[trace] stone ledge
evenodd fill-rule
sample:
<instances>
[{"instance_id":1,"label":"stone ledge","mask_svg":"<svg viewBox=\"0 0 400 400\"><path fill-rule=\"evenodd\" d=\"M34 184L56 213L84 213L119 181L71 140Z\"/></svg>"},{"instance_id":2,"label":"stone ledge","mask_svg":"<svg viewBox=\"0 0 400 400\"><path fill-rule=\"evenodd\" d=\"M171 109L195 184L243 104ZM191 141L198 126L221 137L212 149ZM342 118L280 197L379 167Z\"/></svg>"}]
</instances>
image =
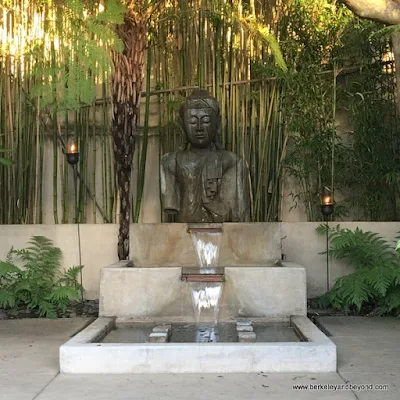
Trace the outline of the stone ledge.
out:
<instances>
[{"instance_id":1,"label":"stone ledge","mask_svg":"<svg viewBox=\"0 0 400 400\"><path fill-rule=\"evenodd\" d=\"M168 341L168 333L162 332L154 332L149 335L149 342L152 343L167 343Z\"/></svg>"}]
</instances>

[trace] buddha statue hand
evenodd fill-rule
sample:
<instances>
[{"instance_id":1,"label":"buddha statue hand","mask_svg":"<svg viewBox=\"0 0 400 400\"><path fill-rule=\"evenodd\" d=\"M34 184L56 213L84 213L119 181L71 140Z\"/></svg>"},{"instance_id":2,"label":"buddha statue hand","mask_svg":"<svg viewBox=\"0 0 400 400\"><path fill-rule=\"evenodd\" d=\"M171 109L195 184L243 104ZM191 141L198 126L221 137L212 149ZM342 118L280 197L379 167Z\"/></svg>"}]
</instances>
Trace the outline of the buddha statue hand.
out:
<instances>
[{"instance_id":1,"label":"buddha statue hand","mask_svg":"<svg viewBox=\"0 0 400 400\"><path fill-rule=\"evenodd\" d=\"M214 222L222 222L226 221L230 213L230 209L224 204L219 195L220 179L207 179L205 183L204 188L202 199L203 206L211 215Z\"/></svg>"},{"instance_id":2,"label":"buddha statue hand","mask_svg":"<svg viewBox=\"0 0 400 400\"><path fill-rule=\"evenodd\" d=\"M215 200L207 203L203 203L204 208L207 210L212 217L213 222L220 222L229 221L230 219L230 209L219 200Z\"/></svg>"}]
</instances>

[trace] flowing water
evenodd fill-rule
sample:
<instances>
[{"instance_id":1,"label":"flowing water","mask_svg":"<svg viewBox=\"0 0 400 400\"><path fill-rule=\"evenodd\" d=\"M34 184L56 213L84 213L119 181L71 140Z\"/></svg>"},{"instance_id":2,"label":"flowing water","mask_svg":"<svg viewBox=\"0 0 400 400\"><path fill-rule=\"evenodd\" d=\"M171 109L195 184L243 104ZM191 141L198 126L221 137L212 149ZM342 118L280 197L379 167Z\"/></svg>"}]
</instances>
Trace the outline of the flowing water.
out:
<instances>
[{"instance_id":1,"label":"flowing water","mask_svg":"<svg viewBox=\"0 0 400 400\"><path fill-rule=\"evenodd\" d=\"M189 282L192 302L195 319L198 324L203 323L217 323L218 319L219 307L220 300L222 293L222 282Z\"/></svg>"},{"instance_id":2,"label":"flowing water","mask_svg":"<svg viewBox=\"0 0 400 400\"><path fill-rule=\"evenodd\" d=\"M192 242L194 247L197 258L198 264L202 273L207 274L211 274L215 273L215 269L218 265L219 252L220 248L220 244L222 232L206 232L203 231L199 232L191 232Z\"/></svg>"},{"instance_id":3,"label":"flowing water","mask_svg":"<svg viewBox=\"0 0 400 400\"><path fill-rule=\"evenodd\" d=\"M190 289L192 304L195 318L198 328L196 336L196 342L214 342L218 341L218 334L216 326L218 320L219 306L223 288L223 282L188 282ZM221 236L222 232L207 232L203 231L199 232L191 232L192 240L200 269L200 274L215 274L218 264Z\"/></svg>"}]
</instances>

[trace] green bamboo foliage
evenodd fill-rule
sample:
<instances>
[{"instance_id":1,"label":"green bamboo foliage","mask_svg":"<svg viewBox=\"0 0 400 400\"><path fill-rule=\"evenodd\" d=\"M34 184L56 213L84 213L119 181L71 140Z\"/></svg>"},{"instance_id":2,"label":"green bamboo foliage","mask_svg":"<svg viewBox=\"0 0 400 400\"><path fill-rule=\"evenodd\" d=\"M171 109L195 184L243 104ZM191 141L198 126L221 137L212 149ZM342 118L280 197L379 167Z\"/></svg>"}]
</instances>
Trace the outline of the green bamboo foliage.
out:
<instances>
[{"instance_id":1,"label":"green bamboo foliage","mask_svg":"<svg viewBox=\"0 0 400 400\"><path fill-rule=\"evenodd\" d=\"M83 70L74 68L71 60L77 60L78 55L73 52L72 40L79 40L79 31L73 25L72 13L77 16L84 10L79 3L68 1L68 18L59 18L63 11L50 1L44 4L23 0L5 0L0 15L0 147L9 150L9 154L14 163L10 168L0 168L0 224L15 223L72 223L78 218L80 222L115 222L114 200L115 182L109 127L108 77L105 68L101 79L91 75L81 76ZM81 155L78 167L78 210L75 209L75 200L73 172L65 157L66 142L72 137L78 142ZM73 88L76 82L85 80L96 82L90 86L99 88L97 97L91 106L70 106L81 99L72 96L78 92L81 97L89 90L84 86L80 92ZM50 89L39 95L37 91L45 84ZM62 21L62 25L56 25L55 20ZM84 54L79 54L81 62Z\"/></svg>"}]
</instances>

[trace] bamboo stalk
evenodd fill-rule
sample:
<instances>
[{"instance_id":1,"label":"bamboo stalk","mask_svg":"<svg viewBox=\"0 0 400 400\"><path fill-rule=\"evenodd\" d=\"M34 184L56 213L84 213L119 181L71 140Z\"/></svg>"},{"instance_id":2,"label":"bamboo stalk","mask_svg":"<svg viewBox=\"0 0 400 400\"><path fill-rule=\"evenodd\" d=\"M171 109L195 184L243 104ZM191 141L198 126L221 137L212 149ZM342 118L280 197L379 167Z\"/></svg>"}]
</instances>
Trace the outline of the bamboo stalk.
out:
<instances>
[{"instance_id":1,"label":"bamboo stalk","mask_svg":"<svg viewBox=\"0 0 400 400\"><path fill-rule=\"evenodd\" d=\"M86 109L80 113L77 117L80 122L76 125L80 128L77 130L81 156L79 160L79 167L80 177L78 190L79 196L78 195L79 208L78 221L81 223L86 223L86 207L83 205L87 204L87 190L84 190L84 185L85 187L88 180L88 137L89 127L87 123L87 114L90 109Z\"/></svg>"},{"instance_id":2,"label":"bamboo stalk","mask_svg":"<svg viewBox=\"0 0 400 400\"><path fill-rule=\"evenodd\" d=\"M2 59L0 57L0 132L6 132L6 125L5 120L6 122L3 97L4 93L4 80L5 74L4 72ZM0 192L0 224L4 224L6 220L5 209L6 211L6 197L5 199L6 193L5 187L6 179L6 169L1 167L0 172L0 182L2 185ZM0 148L6 149L4 139L5 134L0 134Z\"/></svg>"},{"instance_id":3,"label":"bamboo stalk","mask_svg":"<svg viewBox=\"0 0 400 400\"><path fill-rule=\"evenodd\" d=\"M13 102L13 97L11 81L11 57L6 58L6 93L8 108L8 130L10 133L8 140L6 143L6 148L10 150L13 155L14 153L14 142L13 137L14 131L13 108L12 109ZM15 168L13 166L10 170L8 174L8 186L10 189L11 198L16 198L15 185L16 181L14 172ZM14 210L12 206L12 202L8 200L8 213L7 220L14 220Z\"/></svg>"},{"instance_id":4,"label":"bamboo stalk","mask_svg":"<svg viewBox=\"0 0 400 400\"><path fill-rule=\"evenodd\" d=\"M331 195L334 200L334 191L335 162L335 149L336 129L335 125L336 117L336 113L337 91L337 66L335 62L333 70L333 89L332 112L332 128L331 151ZM330 218L334 218L333 214Z\"/></svg>"},{"instance_id":5,"label":"bamboo stalk","mask_svg":"<svg viewBox=\"0 0 400 400\"><path fill-rule=\"evenodd\" d=\"M16 146L17 158L17 162L21 165L26 160L24 152L24 133L23 124L21 116L22 113L20 100L21 96L21 92L20 69L19 60L15 58L14 61L14 93L15 127ZM14 217L18 223L25 223L24 215L26 196L24 184L25 172L18 168L16 170L16 180L15 184L17 197L17 203L15 206L15 213ZM29 143L27 143L28 147Z\"/></svg>"},{"instance_id":6,"label":"bamboo stalk","mask_svg":"<svg viewBox=\"0 0 400 400\"><path fill-rule=\"evenodd\" d=\"M202 9L200 9L198 15L198 49L199 47L198 58L197 70L198 76L198 84L200 88L203 88L205 84L204 69L204 41L203 32L204 28L203 23L204 19L202 13Z\"/></svg>"},{"instance_id":7,"label":"bamboo stalk","mask_svg":"<svg viewBox=\"0 0 400 400\"><path fill-rule=\"evenodd\" d=\"M57 134L57 96L55 84L57 77L53 71L53 74L53 111L52 115L53 129L53 211L54 223L57 224L59 223L58 216L58 157ZM56 64L56 59L54 40L51 40L51 63L54 72Z\"/></svg>"},{"instance_id":8,"label":"bamboo stalk","mask_svg":"<svg viewBox=\"0 0 400 400\"><path fill-rule=\"evenodd\" d=\"M150 106L150 97L149 95L146 97L145 108L145 114L142 141L139 169L138 172L138 184L137 189L136 208L134 216L134 220L135 222L139 221L139 218L143 194L145 175L145 171L147 155L148 139L149 122ZM152 56L152 44L150 39L149 42L149 46L147 52L146 79L146 92L149 94L150 92L151 78Z\"/></svg>"},{"instance_id":9,"label":"bamboo stalk","mask_svg":"<svg viewBox=\"0 0 400 400\"><path fill-rule=\"evenodd\" d=\"M97 177L96 173L97 169L97 138L95 126L96 116L96 108L97 107L93 106L92 111L92 144L93 148L92 171L92 186L93 200L92 204L93 210L93 223L96 224L97 222L97 212L96 207L97 197L96 195ZM89 125L89 121L88 119L88 123Z\"/></svg>"}]
</instances>

